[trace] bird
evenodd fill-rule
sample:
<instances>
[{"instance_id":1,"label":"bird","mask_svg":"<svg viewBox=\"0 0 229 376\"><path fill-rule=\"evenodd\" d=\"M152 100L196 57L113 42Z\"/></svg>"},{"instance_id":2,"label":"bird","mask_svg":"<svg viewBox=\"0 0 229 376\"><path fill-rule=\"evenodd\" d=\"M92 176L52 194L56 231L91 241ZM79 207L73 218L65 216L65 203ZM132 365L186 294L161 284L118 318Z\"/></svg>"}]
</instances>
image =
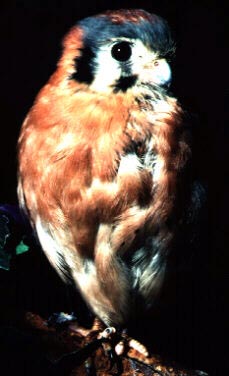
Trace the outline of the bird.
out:
<instances>
[{"instance_id":1,"label":"bird","mask_svg":"<svg viewBox=\"0 0 229 376\"><path fill-rule=\"evenodd\" d=\"M43 249L50 262L65 282L72 281L93 313L107 326L124 327L137 311L146 312L155 302L162 288L167 271L168 263L190 193L190 162L192 157L189 130L185 120L185 112L177 99L170 91L172 75L170 61L175 53L175 44L168 23L161 17L141 9L122 9L109 11L79 20L63 38L61 55L55 71L37 96L23 123L18 142L18 195L20 206L28 217Z\"/></svg>"}]
</instances>

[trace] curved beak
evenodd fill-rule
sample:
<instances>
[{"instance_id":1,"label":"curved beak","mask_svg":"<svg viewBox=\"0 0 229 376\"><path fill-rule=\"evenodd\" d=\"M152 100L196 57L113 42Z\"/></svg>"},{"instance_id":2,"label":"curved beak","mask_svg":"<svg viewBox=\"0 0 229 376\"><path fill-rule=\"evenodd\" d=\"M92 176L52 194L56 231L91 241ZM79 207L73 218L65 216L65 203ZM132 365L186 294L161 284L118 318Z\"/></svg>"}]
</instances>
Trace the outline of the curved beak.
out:
<instances>
[{"instance_id":1,"label":"curved beak","mask_svg":"<svg viewBox=\"0 0 229 376\"><path fill-rule=\"evenodd\" d=\"M169 88L169 87L171 83L172 75L170 66L166 60L167 59L158 59L153 62L153 69L152 74L153 82L156 84L165 88Z\"/></svg>"},{"instance_id":2,"label":"curved beak","mask_svg":"<svg viewBox=\"0 0 229 376\"><path fill-rule=\"evenodd\" d=\"M147 82L153 85L157 85L162 87L166 89L168 89L171 83L172 75L170 66L166 60L167 59L154 59L154 60L147 64L145 68L141 78L142 82Z\"/></svg>"}]
</instances>

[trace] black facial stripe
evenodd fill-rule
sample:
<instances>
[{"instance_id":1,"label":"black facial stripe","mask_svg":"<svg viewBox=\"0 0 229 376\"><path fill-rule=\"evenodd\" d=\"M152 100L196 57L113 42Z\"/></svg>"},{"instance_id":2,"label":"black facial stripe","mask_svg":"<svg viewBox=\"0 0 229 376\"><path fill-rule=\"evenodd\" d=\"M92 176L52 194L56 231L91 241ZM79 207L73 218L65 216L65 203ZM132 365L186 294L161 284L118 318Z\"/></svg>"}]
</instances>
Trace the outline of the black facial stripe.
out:
<instances>
[{"instance_id":1,"label":"black facial stripe","mask_svg":"<svg viewBox=\"0 0 229 376\"><path fill-rule=\"evenodd\" d=\"M114 88L114 92L122 91L124 92L129 88L135 85L137 78L137 76L135 75L131 75L133 76L121 77L118 81L117 80Z\"/></svg>"},{"instance_id":2,"label":"black facial stripe","mask_svg":"<svg viewBox=\"0 0 229 376\"><path fill-rule=\"evenodd\" d=\"M95 55L90 47L85 47L85 48L81 50L81 56L76 59L75 62L76 71L74 72L70 78L70 79L74 79L82 83L91 84L94 79L95 61L93 61Z\"/></svg>"}]
</instances>

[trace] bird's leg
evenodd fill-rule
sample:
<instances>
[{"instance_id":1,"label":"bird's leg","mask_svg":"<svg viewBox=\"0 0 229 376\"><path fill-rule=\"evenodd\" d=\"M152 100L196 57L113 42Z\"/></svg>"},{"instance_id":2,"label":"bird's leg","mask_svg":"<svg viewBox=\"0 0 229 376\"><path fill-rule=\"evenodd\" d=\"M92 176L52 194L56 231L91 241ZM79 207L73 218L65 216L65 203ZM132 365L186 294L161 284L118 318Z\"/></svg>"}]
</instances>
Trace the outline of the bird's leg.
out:
<instances>
[{"instance_id":1,"label":"bird's leg","mask_svg":"<svg viewBox=\"0 0 229 376\"><path fill-rule=\"evenodd\" d=\"M149 355L147 348L140 342L128 336L126 328L121 331L113 327L106 327L97 317L91 329L90 338L99 339L101 340L101 344L103 348L105 354L108 358L110 362L110 370L115 368L118 374L122 374L122 356L126 354L131 358L132 357L142 362L146 361L146 359Z\"/></svg>"},{"instance_id":2,"label":"bird's leg","mask_svg":"<svg viewBox=\"0 0 229 376\"><path fill-rule=\"evenodd\" d=\"M128 349L132 349L138 352L142 358L146 358L150 355L147 349L143 344L136 340L128 336L126 328L120 332L114 327L106 327L100 319L95 318L93 325L90 332L90 336L92 335L95 339L95 334L97 339L105 339L102 342L103 347L106 354L109 355L115 351L115 354L119 356L123 355Z\"/></svg>"},{"instance_id":3,"label":"bird's leg","mask_svg":"<svg viewBox=\"0 0 229 376\"><path fill-rule=\"evenodd\" d=\"M123 367L121 358L116 351L117 341L119 341L119 335L114 327L107 327L106 329L99 333L99 334L98 338L103 339L102 344L104 352L108 357L110 362L110 365L109 370L110 370L114 368L117 370L115 371L119 376L123 371Z\"/></svg>"},{"instance_id":4,"label":"bird's leg","mask_svg":"<svg viewBox=\"0 0 229 376\"><path fill-rule=\"evenodd\" d=\"M105 355L106 355L109 360L110 365L109 366L110 371L115 367L118 374L122 374L122 365L121 358L117 354L115 350L115 346L121 337L117 333L115 327L105 327L104 323L98 318L95 318L92 326L89 330L85 338L85 345L91 344L99 339ZM89 357L85 362L86 372L88 376L93 376L95 368L94 366L93 357Z\"/></svg>"},{"instance_id":5,"label":"bird's leg","mask_svg":"<svg viewBox=\"0 0 229 376\"><path fill-rule=\"evenodd\" d=\"M139 354L139 359L148 357L149 354L146 347L138 341L128 336L126 328L121 331L121 332L114 327L106 327L100 319L96 317L91 328L87 329L79 325L77 321L76 322L76 317L72 314L70 315L62 312L60 313L56 313L51 316L48 321L50 325L54 326L58 329L68 326L70 330L75 332L84 337L85 341L85 345L92 343L97 340L101 340L101 342L104 352L109 358L112 363L117 356L121 356L126 353L131 349L135 351ZM87 368L90 368L90 362L89 360Z\"/></svg>"},{"instance_id":6,"label":"bird's leg","mask_svg":"<svg viewBox=\"0 0 229 376\"><path fill-rule=\"evenodd\" d=\"M98 340L101 340L101 344L103 348L104 352L108 357L110 361L110 369L112 368L115 363L112 345L111 344L109 340L112 338L112 334L115 333L115 328L111 327L106 328L102 321L98 318L96 317L90 330L89 330L85 339L85 345L90 344ZM93 358L92 356L89 356L85 362L85 367L87 376L94 376L95 374L95 370Z\"/></svg>"}]
</instances>

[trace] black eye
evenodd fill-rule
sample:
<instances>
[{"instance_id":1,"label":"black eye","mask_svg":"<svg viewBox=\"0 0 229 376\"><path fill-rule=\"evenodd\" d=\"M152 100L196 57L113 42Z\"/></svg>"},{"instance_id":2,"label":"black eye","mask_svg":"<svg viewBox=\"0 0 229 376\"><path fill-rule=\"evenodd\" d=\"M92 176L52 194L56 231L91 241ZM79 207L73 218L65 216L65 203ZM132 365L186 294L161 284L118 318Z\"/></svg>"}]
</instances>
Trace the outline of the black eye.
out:
<instances>
[{"instance_id":1,"label":"black eye","mask_svg":"<svg viewBox=\"0 0 229 376\"><path fill-rule=\"evenodd\" d=\"M123 42L125 41L121 42L120 42L114 45L111 50L111 54L113 58L119 61L127 61L130 57L132 53L132 50L130 44L127 42Z\"/></svg>"}]
</instances>

